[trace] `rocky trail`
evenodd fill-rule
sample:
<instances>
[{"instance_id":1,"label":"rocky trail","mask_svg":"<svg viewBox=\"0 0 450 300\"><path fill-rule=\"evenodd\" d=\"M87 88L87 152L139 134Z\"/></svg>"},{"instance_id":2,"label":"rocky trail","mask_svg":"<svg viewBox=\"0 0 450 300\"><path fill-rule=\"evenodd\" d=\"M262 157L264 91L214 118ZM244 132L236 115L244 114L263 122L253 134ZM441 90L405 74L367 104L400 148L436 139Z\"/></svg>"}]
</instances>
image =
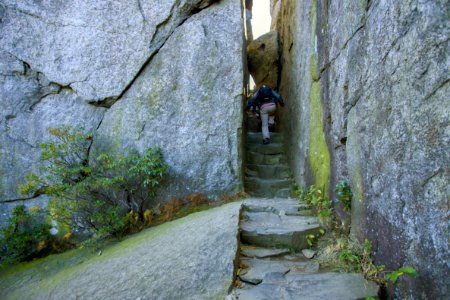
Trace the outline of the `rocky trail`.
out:
<instances>
[{"instance_id":1,"label":"rocky trail","mask_svg":"<svg viewBox=\"0 0 450 300\"><path fill-rule=\"evenodd\" d=\"M309 215L304 205L300 204L296 200L276 198L254 198L244 201L241 224L238 280L231 294L230 299L250 300L281 299L359 299L371 296L376 297L378 293L379 288L375 283L365 280L361 274L328 272L321 270L318 262L313 258L306 258L314 253L308 249L306 235L316 233L321 229L317 219Z\"/></svg>"},{"instance_id":2,"label":"rocky trail","mask_svg":"<svg viewBox=\"0 0 450 300\"><path fill-rule=\"evenodd\" d=\"M261 145L261 133L249 132L247 136L246 190L250 195L260 197L244 200L240 226L240 236L241 242L239 253L237 279L235 286L228 298L233 299L247 300L278 299L358 299L372 296L376 298L379 288L375 283L365 280L361 274L351 274L328 272L321 269L318 262L313 258L314 252L308 248L307 235L319 233L321 229L317 218L312 216L306 206L295 200L289 198L293 181L290 174L283 148L283 136L279 133L271 133L271 145Z\"/></svg>"}]
</instances>

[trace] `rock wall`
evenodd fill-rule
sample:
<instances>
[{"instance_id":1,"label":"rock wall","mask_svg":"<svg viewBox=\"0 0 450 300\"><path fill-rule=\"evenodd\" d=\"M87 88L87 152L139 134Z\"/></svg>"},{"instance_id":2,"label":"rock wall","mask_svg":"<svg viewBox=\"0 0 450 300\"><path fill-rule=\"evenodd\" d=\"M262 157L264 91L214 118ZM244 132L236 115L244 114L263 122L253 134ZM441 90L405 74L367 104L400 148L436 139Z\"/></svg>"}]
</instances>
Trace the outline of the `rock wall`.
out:
<instances>
[{"instance_id":1,"label":"rock wall","mask_svg":"<svg viewBox=\"0 0 450 300\"><path fill-rule=\"evenodd\" d=\"M242 93L244 82L244 56L246 44L244 40L242 6L241 0L141 0L133 2L104 0L98 1L79 0L75 1L22 1L0 0L0 130L0 205L1 221L5 222L12 205L31 202L30 198L18 194L18 185L25 182L25 173L38 172L40 151L38 144L49 140L48 128L64 125L82 126L87 130L99 130L94 140L93 152L111 145L118 151L134 147L140 150L159 145L171 169L171 177L165 184L161 196L175 197L191 191L201 192L213 197L219 194L236 192L242 188L241 161Z\"/></svg>"},{"instance_id":2,"label":"rock wall","mask_svg":"<svg viewBox=\"0 0 450 300\"><path fill-rule=\"evenodd\" d=\"M302 185L314 184L324 187L330 197L334 199L334 186L339 179L349 180L354 196L352 207L352 234L361 239L369 238L374 246L374 256L376 264L384 264L389 271L405 265L414 266L420 275L415 279L402 279L402 291L397 291L397 296L402 299L408 295L418 299L444 299L449 292L447 279L449 275L448 222L450 187L449 150L450 133L449 44L448 1L282 1L277 21L282 47L282 73L280 90L287 103L282 117L288 144L289 161L297 182Z\"/></svg>"}]
</instances>

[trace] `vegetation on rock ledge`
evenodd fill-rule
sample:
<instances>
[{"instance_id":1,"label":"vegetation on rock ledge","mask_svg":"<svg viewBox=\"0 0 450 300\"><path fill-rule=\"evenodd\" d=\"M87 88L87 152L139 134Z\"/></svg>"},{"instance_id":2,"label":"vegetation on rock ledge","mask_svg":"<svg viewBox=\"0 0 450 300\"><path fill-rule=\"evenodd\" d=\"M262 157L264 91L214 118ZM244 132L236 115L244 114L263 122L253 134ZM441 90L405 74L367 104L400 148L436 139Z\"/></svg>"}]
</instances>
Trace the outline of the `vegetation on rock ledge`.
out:
<instances>
[{"instance_id":1,"label":"vegetation on rock ledge","mask_svg":"<svg viewBox=\"0 0 450 300\"><path fill-rule=\"evenodd\" d=\"M124 155L103 153L94 158L88 157L93 138L92 134L79 129L74 130L68 127L50 129L49 132L54 136L54 141L39 145L43 150L41 158L45 166L41 172L42 176L31 174L27 175L28 182L20 187L21 194L44 194L50 196L49 213L50 217L58 222L59 226L69 231L80 232L88 236L93 234L98 237L108 236L121 237L130 231L139 224L144 224L149 217L149 213L146 209L156 194L156 190L168 168L164 162L160 150L156 148L148 149L142 154L135 151L131 151Z\"/></svg>"}]
</instances>

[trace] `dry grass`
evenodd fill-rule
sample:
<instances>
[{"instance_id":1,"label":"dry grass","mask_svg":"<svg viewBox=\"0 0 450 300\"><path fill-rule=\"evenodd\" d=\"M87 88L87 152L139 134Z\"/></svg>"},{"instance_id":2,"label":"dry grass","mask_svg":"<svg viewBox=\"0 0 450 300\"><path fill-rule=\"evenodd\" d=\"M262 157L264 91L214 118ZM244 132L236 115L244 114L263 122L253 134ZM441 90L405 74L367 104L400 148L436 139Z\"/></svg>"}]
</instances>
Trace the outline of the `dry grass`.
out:
<instances>
[{"instance_id":1,"label":"dry grass","mask_svg":"<svg viewBox=\"0 0 450 300\"><path fill-rule=\"evenodd\" d=\"M173 199L164 205L162 211L162 216L163 221L168 221L173 219L178 211L182 208L183 204L182 200L180 199Z\"/></svg>"},{"instance_id":2,"label":"dry grass","mask_svg":"<svg viewBox=\"0 0 450 300\"><path fill-rule=\"evenodd\" d=\"M321 266L332 271L345 272L362 272L367 279L377 282L377 283L382 285L386 283L384 276L385 275L384 266L378 266L374 265L371 257L372 247L369 241L367 239L364 244L345 236L337 237L331 234L320 239L318 247L319 249L317 259Z\"/></svg>"}]
</instances>

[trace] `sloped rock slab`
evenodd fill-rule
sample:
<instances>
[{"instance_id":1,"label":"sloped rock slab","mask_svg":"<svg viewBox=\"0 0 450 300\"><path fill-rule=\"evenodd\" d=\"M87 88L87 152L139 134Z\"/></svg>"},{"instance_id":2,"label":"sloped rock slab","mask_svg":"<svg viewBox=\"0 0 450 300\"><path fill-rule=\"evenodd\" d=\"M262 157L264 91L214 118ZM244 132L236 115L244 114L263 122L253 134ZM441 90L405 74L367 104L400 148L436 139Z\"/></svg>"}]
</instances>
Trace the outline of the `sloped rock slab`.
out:
<instances>
[{"instance_id":1,"label":"sloped rock slab","mask_svg":"<svg viewBox=\"0 0 450 300\"><path fill-rule=\"evenodd\" d=\"M8 273L0 274L0 299L150 299L224 299L233 281L234 265L238 248L238 228L241 203L234 203L198 213L146 230L110 247L104 248L101 255L84 256L81 261L70 263L66 257L72 257L77 254L65 253L34 261ZM59 258L63 263L55 263Z\"/></svg>"},{"instance_id":2,"label":"sloped rock slab","mask_svg":"<svg viewBox=\"0 0 450 300\"><path fill-rule=\"evenodd\" d=\"M288 261L284 260L268 260L249 258L243 258L240 262L249 267L242 271L239 276L241 280L249 283L258 284L267 280L271 282L270 278L275 278L279 279L281 275L292 272L297 273L301 272L301 274L306 273L313 273L319 271L319 264L316 262Z\"/></svg>"},{"instance_id":3,"label":"sloped rock slab","mask_svg":"<svg viewBox=\"0 0 450 300\"><path fill-rule=\"evenodd\" d=\"M247 212L244 215L247 221L242 224L241 239L248 244L265 247L270 247L283 248L288 247L298 251L308 247L306 235L311 234L316 234L320 231L320 226L317 219L315 217L295 216L285 216L267 212L259 212L255 213Z\"/></svg>"},{"instance_id":4,"label":"sloped rock slab","mask_svg":"<svg viewBox=\"0 0 450 300\"><path fill-rule=\"evenodd\" d=\"M265 300L274 299L297 300L317 300L330 299L337 300L360 299L371 296L376 298L379 288L375 283L365 280L361 274L322 273L320 274L284 275L285 282L281 281L283 277L276 277L276 281L272 282L262 283L252 289L233 290L233 293L238 296L240 300Z\"/></svg>"},{"instance_id":5,"label":"sloped rock slab","mask_svg":"<svg viewBox=\"0 0 450 300\"><path fill-rule=\"evenodd\" d=\"M263 258L274 257L290 253L290 249L280 249L264 248L258 247L241 245L241 254L245 256L245 257L256 258Z\"/></svg>"},{"instance_id":6,"label":"sloped rock slab","mask_svg":"<svg viewBox=\"0 0 450 300\"><path fill-rule=\"evenodd\" d=\"M244 210L251 212L269 212L280 215L286 215L290 216L301 215L301 212L306 209L306 205L297 200L278 198L273 199L248 199L244 201Z\"/></svg>"}]
</instances>

